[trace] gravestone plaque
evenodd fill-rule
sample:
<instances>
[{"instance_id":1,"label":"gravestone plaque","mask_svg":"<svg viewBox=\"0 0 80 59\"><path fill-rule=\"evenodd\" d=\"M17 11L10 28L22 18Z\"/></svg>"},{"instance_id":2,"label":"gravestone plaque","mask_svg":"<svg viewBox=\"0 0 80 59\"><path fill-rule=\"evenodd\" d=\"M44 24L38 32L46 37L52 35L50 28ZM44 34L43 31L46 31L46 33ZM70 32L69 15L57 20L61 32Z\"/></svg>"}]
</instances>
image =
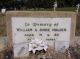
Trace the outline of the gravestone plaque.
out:
<instances>
[{"instance_id":1,"label":"gravestone plaque","mask_svg":"<svg viewBox=\"0 0 80 59\"><path fill-rule=\"evenodd\" d=\"M8 45L10 48L13 47L14 57L26 57L29 53L28 48L29 50L29 43L36 38L41 39L45 42L47 42L48 46L50 46L56 50L54 51L63 51L69 47L69 45L73 45L74 43L75 29L76 17L75 13L64 12L60 12L44 11L45 12L39 11L29 11L27 12L8 12L7 15L6 20L7 18L7 30L8 34L7 32L8 38Z\"/></svg>"}]
</instances>

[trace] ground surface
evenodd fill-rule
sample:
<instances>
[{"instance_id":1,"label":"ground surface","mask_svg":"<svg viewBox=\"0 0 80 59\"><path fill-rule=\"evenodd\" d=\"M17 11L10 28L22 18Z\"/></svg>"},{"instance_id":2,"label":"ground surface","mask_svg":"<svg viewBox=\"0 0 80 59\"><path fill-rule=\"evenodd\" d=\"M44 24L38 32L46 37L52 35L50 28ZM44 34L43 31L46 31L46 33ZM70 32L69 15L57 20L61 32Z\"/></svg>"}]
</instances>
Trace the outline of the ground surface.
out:
<instances>
[{"instance_id":1,"label":"ground surface","mask_svg":"<svg viewBox=\"0 0 80 59\"><path fill-rule=\"evenodd\" d=\"M27 57L28 59L36 59L36 58L39 59L44 57L44 58L49 58L50 59L51 58L51 59L71 59L67 55L66 53L56 53L56 52L54 52L54 50L52 50L52 48L48 49L48 51L45 54L44 53L40 53L40 54L38 53L35 55L34 54L31 54ZM72 59L74 58L74 59L79 59L80 58L80 37L78 36L75 37L76 43L78 44L76 47L70 49L71 57L74 57ZM0 37L0 53L2 49L2 51L5 49L4 47L6 46L6 42L7 42L7 37ZM23 59L26 59L26 58L23 58ZM38 55L39 54L39 55Z\"/></svg>"}]
</instances>

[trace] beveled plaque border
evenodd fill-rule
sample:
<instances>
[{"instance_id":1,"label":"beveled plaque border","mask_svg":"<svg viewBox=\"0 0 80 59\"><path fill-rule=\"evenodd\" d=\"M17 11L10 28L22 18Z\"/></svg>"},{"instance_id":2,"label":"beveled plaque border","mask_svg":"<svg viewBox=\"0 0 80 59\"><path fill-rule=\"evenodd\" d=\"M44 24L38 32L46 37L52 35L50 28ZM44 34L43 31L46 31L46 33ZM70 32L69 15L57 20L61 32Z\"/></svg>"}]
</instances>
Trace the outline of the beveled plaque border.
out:
<instances>
[{"instance_id":1,"label":"beveled plaque border","mask_svg":"<svg viewBox=\"0 0 80 59\"><path fill-rule=\"evenodd\" d=\"M6 13L5 20L6 18L6 23L7 27L6 25L7 29L7 40L8 38L7 43L8 48L12 48L13 47L12 42L12 30L11 17L44 17L42 18L46 17L53 18L55 17L56 18L60 17L58 18L63 17L63 18L66 17L71 17L71 27L70 40L70 45L75 45L75 40L76 42L75 38L75 34L76 24L76 13L75 12L71 12L57 11L58 12L50 11L9 11Z\"/></svg>"}]
</instances>

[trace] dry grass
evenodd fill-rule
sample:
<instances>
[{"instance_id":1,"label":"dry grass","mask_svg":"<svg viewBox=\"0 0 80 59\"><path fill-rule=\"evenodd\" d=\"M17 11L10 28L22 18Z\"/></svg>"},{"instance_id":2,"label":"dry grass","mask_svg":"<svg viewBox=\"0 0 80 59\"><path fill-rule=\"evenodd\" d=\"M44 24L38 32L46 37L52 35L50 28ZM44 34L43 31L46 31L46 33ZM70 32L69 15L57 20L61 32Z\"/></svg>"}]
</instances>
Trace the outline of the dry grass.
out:
<instances>
[{"instance_id":1,"label":"dry grass","mask_svg":"<svg viewBox=\"0 0 80 59\"><path fill-rule=\"evenodd\" d=\"M80 54L80 45L75 46L77 47L70 47L69 50L71 53L69 56L69 54L65 52L66 53L59 52L55 52L55 50L51 47L50 46L46 53L43 53L43 51L38 52L35 54L31 53L30 55L29 53L29 56L23 58L19 57L21 58L12 58L15 59L76 59L76 57L78 57L77 59L80 59L79 56ZM72 57L69 57L70 55ZM4 50L3 52L5 52ZM5 57L5 56L4 55L4 57ZM1 59L1 56L0 58Z\"/></svg>"},{"instance_id":2,"label":"dry grass","mask_svg":"<svg viewBox=\"0 0 80 59\"><path fill-rule=\"evenodd\" d=\"M31 54L25 59L71 59L65 54L67 53L63 53L59 52L60 53L53 51L55 50L51 48L50 47L46 53L42 53L42 52L39 54Z\"/></svg>"}]
</instances>

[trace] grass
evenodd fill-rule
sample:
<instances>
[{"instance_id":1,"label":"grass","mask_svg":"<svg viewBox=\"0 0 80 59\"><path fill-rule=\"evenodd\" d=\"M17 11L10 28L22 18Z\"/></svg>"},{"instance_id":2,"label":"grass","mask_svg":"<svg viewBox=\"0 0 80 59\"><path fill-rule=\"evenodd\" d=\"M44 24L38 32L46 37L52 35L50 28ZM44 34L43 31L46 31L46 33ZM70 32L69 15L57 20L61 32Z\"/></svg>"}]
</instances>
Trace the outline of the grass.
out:
<instances>
[{"instance_id":1,"label":"grass","mask_svg":"<svg viewBox=\"0 0 80 59\"><path fill-rule=\"evenodd\" d=\"M0 27L0 36L2 36L6 35L5 32L6 34L6 29L4 27Z\"/></svg>"},{"instance_id":2,"label":"grass","mask_svg":"<svg viewBox=\"0 0 80 59\"><path fill-rule=\"evenodd\" d=\"M52 47L49 47L49 48L46 53L43 53L43 52L39 54L35 55L36 54L32 54L27 57L27 59L42 59L40 58L45 59L71 59L67 56L66 55L65 53L58 52L60 53L56 52L55 51Z\"/></svg>"},{"instance_id":3,"label":"grass","mask_svg":"<svg viewBox=\"0 0 80 59\"><path fill-rule=\"evenodd\" d=\"M34 8L36 9L32 8L30 9L24 9L27 11L54 11L54 9L52 8ZM63 8L56 8L56 11L71 11L75 12L76 11L76 7L65 7ZM80 11L80 10L79 9L79 11Z\"/></svg>"},{"instance_id":4,"label":"grass","mask_svg":"<svg viewBox=\"0 0 80 59\"><path fill-rule=\"evenodd\" d=\"M57 8L57 11L76 11L76 8L74 7L68 7L64 8Z\"/></svg>"},{"instance_id":5,"label":"grass","mask_svg":"<svg viewBox=\"0 0 80 59\"><path fill-rule=\"evenodd\" d=\"M46 53L34 54L29 54L29 56L27 57L20 58L21 59L77 59L75 58L80 59L80 55L79 57L80 53L80 45L75 45L77 46L68 48L68 51L70 51L70 54L65 52L66 53L58 52L57 52L51 47L50 46ZM18 58L16 58L16 59L20 59Z\"/></svg>"}]
</instances>

